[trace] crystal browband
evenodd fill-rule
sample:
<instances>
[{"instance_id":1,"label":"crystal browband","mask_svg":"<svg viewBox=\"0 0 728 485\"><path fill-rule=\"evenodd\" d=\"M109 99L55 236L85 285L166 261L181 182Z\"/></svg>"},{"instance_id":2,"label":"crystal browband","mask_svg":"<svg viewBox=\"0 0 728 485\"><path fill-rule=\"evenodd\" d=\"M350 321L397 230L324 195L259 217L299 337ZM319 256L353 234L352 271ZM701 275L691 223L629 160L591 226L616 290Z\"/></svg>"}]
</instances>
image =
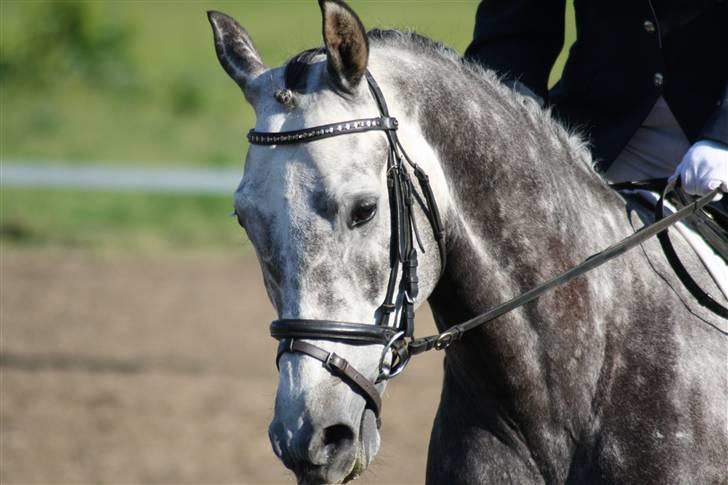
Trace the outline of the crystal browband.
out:
<instances>
[{"instance_id":1,"label":"crystal browband","mask_svg":"<svg viewBox=\"0 0 728 485\"><path fill-rule=\"evenodd\" d=\"M302 143L340 135L377 130L396 130L398 126L397 118L392 117L379 117L375 118L359 119L340 123L335 123L297 130L280 132L259 132L251 129L247 135L247 139L251 144L260 145L278 145Z\"/></svg>"}]
</instances>

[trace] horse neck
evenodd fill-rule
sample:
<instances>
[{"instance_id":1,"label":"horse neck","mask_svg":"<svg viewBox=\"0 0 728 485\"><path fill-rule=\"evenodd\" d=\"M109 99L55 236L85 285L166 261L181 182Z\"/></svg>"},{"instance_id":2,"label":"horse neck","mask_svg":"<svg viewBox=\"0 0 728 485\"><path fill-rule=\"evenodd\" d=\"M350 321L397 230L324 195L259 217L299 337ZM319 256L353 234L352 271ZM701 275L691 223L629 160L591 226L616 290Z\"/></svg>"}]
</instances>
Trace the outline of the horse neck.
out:
<instances>
[{"instance_id":1,"label":"horse neck","mask_svg":"<svg viewBox=\"0 0 728 485\"><path fill-rule=\"evenodd\" d=\"M411 84L408 93L419 93L412 98L424 136L436 151L450 189L445 220L449 258L446 271L429 300L440 330L461 322L515 296L578 263L605 246L629 234L623 203L590 168L590 155L577 137L571 135L528 99L523 98L500 85L493 75L475 72L472 68L452 66L445 72L430 68ZM540 405L572 399L562 409L575 409L574 415L562 419L586 422L595 382L580 383L581 376L598 375L598 359L579 359L576 370L567 360L577 352L600 354L604 335L594 329L604 312L609 312L619 288L598 272L596 277L579 279L469 334L448 352L446 372L461 381L459 388L481 402L488 396L510 396L512 401L499 403L511 422L526 422L525 410L515 401L534 400L529 409L538 415ZM573 424L551 423L560 434ZM579 392L566 388L577 385ZM563 453L570 453L565 443Z\"/></svg>"},{"instance_id":2,"label":"horse neck","mask_svg":"<svg viewBox=\"0 0 728 485\"><path fill-rule=\"evenodd\" d=\"M486 298L492 304L511 297L580 262L585 258L630 233L622 201L591 168L591 156L580 138L568 132L530 99L519 95L500 84L492 73L484 73L467 66L448 66L438 69L428 66L420 75L408 77L409 89L401 94L416 113L423 135L436 152L447 184L445 224L448 232L448 250L452 257L445 276L465 290L460 299L466 306L482 308Z\"/></svg>"}]
</instances>

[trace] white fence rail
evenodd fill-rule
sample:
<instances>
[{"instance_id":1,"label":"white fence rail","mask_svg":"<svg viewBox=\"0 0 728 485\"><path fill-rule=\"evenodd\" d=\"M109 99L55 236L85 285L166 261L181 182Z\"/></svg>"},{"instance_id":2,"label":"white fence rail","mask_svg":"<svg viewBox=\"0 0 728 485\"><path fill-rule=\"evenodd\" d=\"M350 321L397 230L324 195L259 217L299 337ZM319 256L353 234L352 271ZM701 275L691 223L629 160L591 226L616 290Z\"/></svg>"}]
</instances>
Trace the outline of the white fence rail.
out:
<instances>
[{"instance_id":1,"label":"white fence rail","mask_svg":"<svg viewBox=\"0 0 728 485\"><path fill-rule=\"evenodd\" d=\"M75 166L64 164L11 161L1 161L0 166L0 185L10 187L43 187L70 188L84 190L133 191L208 194L233 194L240 180L243 170L216 169L146 168L131 168L88 166Z\"/></svg>"}]
</instances>

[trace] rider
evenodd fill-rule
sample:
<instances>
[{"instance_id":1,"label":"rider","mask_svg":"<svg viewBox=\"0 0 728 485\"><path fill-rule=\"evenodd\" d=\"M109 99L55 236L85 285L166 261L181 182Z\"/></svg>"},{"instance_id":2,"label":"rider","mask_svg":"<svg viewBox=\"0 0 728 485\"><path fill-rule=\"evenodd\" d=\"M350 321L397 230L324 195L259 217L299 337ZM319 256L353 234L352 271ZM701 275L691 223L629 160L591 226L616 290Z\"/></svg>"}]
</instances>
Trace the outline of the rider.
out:
<instances>
[{"instance_id":1,"label":"rider","mask_svg":"<svg viewBox=\"0 0 728 485\"><path fill-rule=\"evenodd\" d=\"M549 92L547 85L549 73L563 45L565 0L483 0L477 11L474 38L464 55L496 71L518 87L520 83L545 100L568 125L584 129L589 138L597 169L613 182L680 176L687 193L702 195L719 186L728 192L728 36L728 0L697 0L689 2L670 0L615 1L611 0L575 0L577 39L571 49L561 80Z\"/></svg>"}]
</instances>

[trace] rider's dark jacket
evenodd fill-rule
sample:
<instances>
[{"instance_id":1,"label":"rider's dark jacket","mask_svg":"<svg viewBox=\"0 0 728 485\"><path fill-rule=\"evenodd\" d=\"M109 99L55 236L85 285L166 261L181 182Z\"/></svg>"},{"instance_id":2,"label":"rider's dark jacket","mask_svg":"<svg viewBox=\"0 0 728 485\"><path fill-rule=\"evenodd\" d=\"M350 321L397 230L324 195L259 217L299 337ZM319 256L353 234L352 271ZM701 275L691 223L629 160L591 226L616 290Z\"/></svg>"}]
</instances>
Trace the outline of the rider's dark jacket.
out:
<instances>
[{"instance_id":1,"label":"rider's dark jacket","mask_svg":"<svg viewBox=\"0 0 728 485\"><path fill-rule=\"evenodd\" d=\"M689 140L710 139L728 144L728 0L574 0L577 34L560 81L549 92L547 86L549 73L563 45L564 33L565 0L483 0L477 11L474 38L464 55L514 80L518 80L551 104L568 125L582 129L590 138L593 155L604 171L618 155L648 114L659 96L663 96Z\"/></svg>"}]
</instances>

